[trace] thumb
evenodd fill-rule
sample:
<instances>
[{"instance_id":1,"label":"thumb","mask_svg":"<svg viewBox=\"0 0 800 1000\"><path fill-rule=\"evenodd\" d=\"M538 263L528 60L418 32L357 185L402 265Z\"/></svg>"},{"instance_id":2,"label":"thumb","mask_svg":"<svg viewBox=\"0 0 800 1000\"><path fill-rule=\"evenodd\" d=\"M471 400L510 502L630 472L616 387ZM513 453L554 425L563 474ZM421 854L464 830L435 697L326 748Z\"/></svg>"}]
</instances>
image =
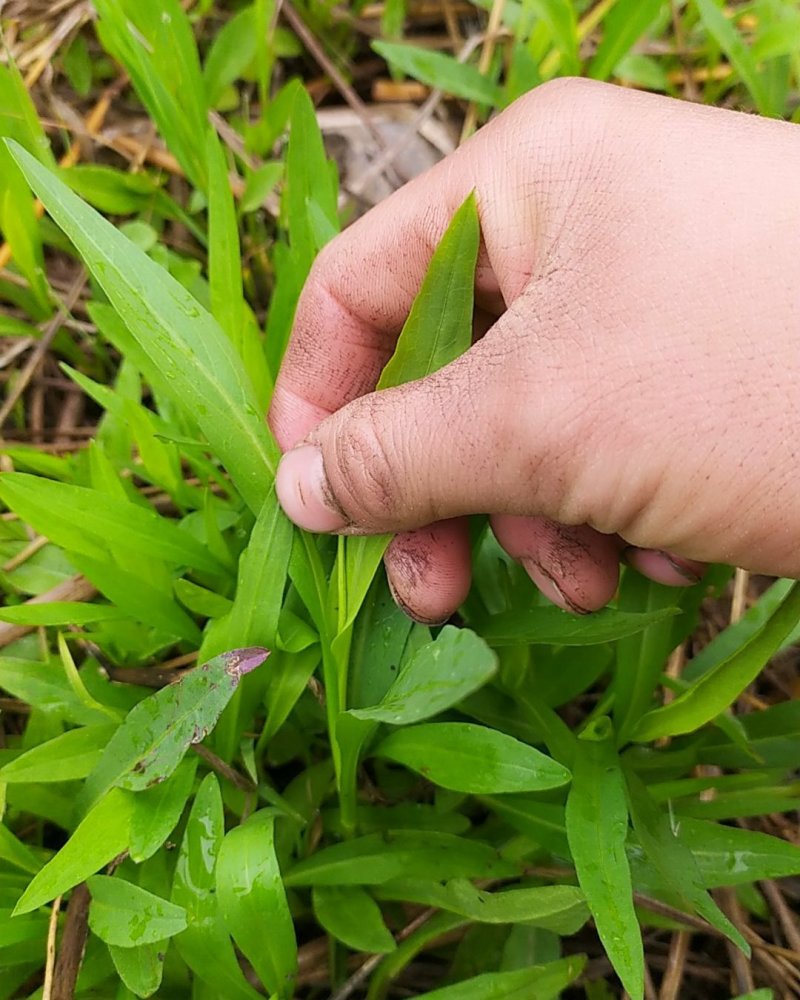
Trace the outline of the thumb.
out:
<instances>
[{"instance_id":1,"label":"thumb","mask_svg":"<svg viewBox=\"0 0 800 1000\"><path fill-rule=\"evenodd\" d=\"M481 341L454 362L424 379L358 398L323 421L299 446L283 455L276 479L277 495L288 517L304 529L317 532L373 533L404 530L469 513L536 513L534 469L541 470L542 455L525 454L533 441L538 452L546 445L547 435L541 432L547 421L540 408L550 404L530 391L516 355L523 337L511 335L517 323L513 306Z\"/></svg>"}]
</instances>

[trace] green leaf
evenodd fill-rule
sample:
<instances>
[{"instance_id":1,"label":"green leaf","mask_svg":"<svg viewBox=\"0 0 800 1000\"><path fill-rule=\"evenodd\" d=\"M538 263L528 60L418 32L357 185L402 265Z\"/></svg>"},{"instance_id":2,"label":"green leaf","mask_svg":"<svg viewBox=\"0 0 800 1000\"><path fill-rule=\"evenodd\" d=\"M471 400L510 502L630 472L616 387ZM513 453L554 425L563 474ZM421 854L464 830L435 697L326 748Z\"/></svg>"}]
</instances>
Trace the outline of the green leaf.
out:
<instances>
[{"instance_id":1,"label":"green leaf","mask_svg":"<svg viewBox=\"0 0 800 1000\"><path fill-rule=\"evenodd\" d=\"M198 646L202 633L195 623L171 597L170 593L161 589L158 579L154 585L135 573L126 571L104 559L98 560L72 552L70 556L73 566L95 585L100 592L128 615L157 629L167 636L185 639ZM118 559L121 550L117 550Z\"/></svg>"},{"instance_id":2,"label":"green leaf","mask_svg":"<svg viewBox=\"0 0 800 1000\"><path fill-rule=\"evenodd\" d=\"M429 1000L554 1000L572 982L580 975L585 963L585 957L579 955L561 959L555 962L506 972L486 973L453 985L419 995L420 999Z\"/></svg>"},{"instance_id":3,"label":"green leaf","mask_svg":"<svg viewBox=\"0 0 800 1000\"><path fill-rule=\"evenodd\" d=\"M85 778L96 764L109 740L117 728L116 724L103 724L84 727L66 732L23 753L0 769L0 783L36 783L59 782Z\"/></svg>"},{"instance_id":4,"label":"green leaf","mask_svg":"<svg viewBox=\"0 0 800 1000\"><path fill-rule=\"evenodd\" d=\"M206 121L205 88L191 25L178 0L97 0L94 6L100 18L96 28L103 47L126 68L141 101L195 187L205 190L206 180L204 148Z\"/></svg>"},{"instance_id":5,"label":"green leaf","mask_svg":"<svg viewBox=\"0 0 800 1000\"><path fill-rule=\"evenodd\" d=\"M681 619L669 617L654 621L641 631L620 639L616 647L616 662L614 670L614 721L620 745L626 743L631 732L642 717L653 705L654 693L659 685L663 668L669 654L676 645L673 634L675 623ZM635 572L625 572L619 589L618 606L626 613L657 613L678 603L684 593L647 579Z\"/></svg>"},{"instance_id":6,"label":"green leaf","mask_svg":"<svg viewBox=\"0 0 800 1000\"><path fill-rule=\"evenodd\" d=\"M371 896L360 886L316 886L312 894L314 915L323 929L333 937L354 950L369 953L390 953L396 946L394 939L383 921L380 909Z\"/></svg>"},{"instance_id":7,"label":"green leaf","mask_svg":"<svg viewBox=\"0 0 800 1000\"><path fill-rule=\"evenodd\" d=\"M755 678L797 623L800 616L800 584L795 583L784 599L761 628L742 646L700 677L672 702L645 715L633 731L632 738L639 742L648 742L655 739L694 731L724 711Z\"/></svg>"},{"instance_id":8,"label":"green leaf","mask_svg":"<svg viewBox=\"0 0 800 1000\"><path fill-rule=\"evenodd\" d=\"M9 657L0 657L0 686L13 696L27 702L34 707L45 709L73 723L92 725L109 722L106 715L88 707L77 697L58 661L54 660L45 663Z\"/></svg>"},{"instance_id":9,"label":"green leaf","mask_svg":"<svg viewBox=\"0 0 800 1000\"><path fill-rule=\"evenodd\" d=\"M224 154L216 134L209 129L207 143L209 179L209 278L212 313L241 355L245 312L242 278L242 270L237 217Z\"/></svg>"},{"instance_id":10,"label":"green leaf","mask_svg":"<svg viewBox=\"0 0 800 1000\"><path fill-rule=\"evenodd\" d=\"M0 858L25 872L35 875L41 869L41 864L27 846L21 841L4 825L0 822Z\"/></svg>"},{"instance_id":11,"label":"green leaf","mask_svg":"<svg viewBox=\"0 0 800 1000\"><path fill-rule=\"evenodd\" d=\"M274 490L270 490L260 511L247 545L240 558L237 587L233 606L225 619L221 620L216 641L224 646L237 645L258 645L273 649L277 640L278 623L283 601L294 534L293 527L278 504Z\"/></svg>"},{"instance_id":12,"label":"green leaf","mask_svg":"<svg viewBox=\"0 0 800 1000\"><path fill-rule=\"evenodd\" d=\"M512 924L523 923L548 929L559 934L573 934L585 923L589 916L583 893L576 886L560 885L514 888L493 892L482 891L465 879L455 879L446 883L438 881L425 882L409 879L396 879L375 889L378 898L409 902L458 914L476 922L494 924Z\"/></svg>"},{"instance_id":13,"label":"green leaf","mask_svg":"<svg viewBox=\"0 0 800 1000\"><path fill-rule=\"evenodd\" d=\"M63 229L127 326L148 361L144 373L150 382L154 371L156 383L170 385L172 399L188 413L205 434L214 453L222 460L246 502L256 512L261 508L273 476L278 451L267 430L246 372L224 332L183 286L72 193L69 189L21 148L9 142L9 148L54 221Z\"/></svg>"},{"instance_id":14,"label":"green leaf","mask_svg":"<svg viewBox=\"0 0 800 1000\"><path fill-rule=\"evenodd\" d=\"M497 878L512 877L518 874L517 866L501 858L488 844L432 831L397 831L392 833L368 835L328 847L297 863L284 877L285 886L350 885L377 885L402 876L423 879L478 878Z\"/></svg>"},{"instance_id":15,"label":"green leaf","mask_svg":"<svg viewBox=\"0 0 800 1000\"><path fill-rule=\"evenodd\" d=\"M145 550L151 555L177 565L186 565L213 573L220 572L222 568L201 543L157 512L88 488L66 484L23 473L4 473L0 478L0 498L23 519L56 544L94 558L108 558L107 553L117 547L135 552Z\"/></svg>"},{"instance_id":16,"label":"green leaf","mask_svg":"<svg viewBox=\"0 0 800 1000\"><path fill-rule=\"evenodd\" d=\"M394 70L405 73L422 82L465 100L494 105L502 105L502 95L499 87L486 77L474 66L458 62L454 57L414 45L384 41L373 41L372 48L390 64Z\"/></svg>"},{"instance_id":17,"label":"green leaf","mask_svg":"<svg viewBox=\"0 0 800 1000\"><path fill-rule=\"evenodd\" d=\"M651 625L672 617L679 612L677 608L666 608L651 612L639 613L626 612L608 608L580 618L554 607L543 607L520 611L505 612L488 618L476 624L478 630L487 643L496 647L526 643L579 646L610 642L641 631Z\"/></svg>"},{"instance_id":18,"label":"green leaf","mask_svg":"<svg viewBox=\"0 0 800 1000\"><path fill-rule=\"evenodd\" d=\"M142 700L130 712L108 744L102 758L86 783L85 794L90 800L114 785L138 792L152 787L167 779L176 769L191 744L200 742L209 732L235 691L242 676L260 665L269 654L265 649L251 648L224 653L185 674L179 681Z\"/></svg>"},{"instance_id":19,"label":"green leaf","mask_svg":"<svg viewBox=\"0 0 800 1000\"><path fill-rule=\"evenodd\" d=\"M706 888L735 885L766 879L780 878L800 874L800 846L761 832L694 819L680 819L678 830L680 840L691 849L699 866Z\"/></svg>"},{"instance_id":20,"label":"green leaf","mask_svg":"<svg viewBox=\"0 0 800 1000\"><path fill-rule=\"evenodd\" d=\"M165 942L156 942L152 944L143 944L136 947L119 947L110 945L108 949L115 969L125 986L138 997L151 997L161 985L163 971Z\"/></svg>"},{"instance_id":21,"label":"green leaf","mask_svg":"<svg viewBox=\"0 0 800 1000\"><path fill-rule=\"evenodd\" d=\"M466 351L471 346L475 273L480 235L480 231L475 194L471 193L455 214L434 252L422 285L398 339L395 351L383 370L376 388L381 389L395 386L427 376L450 363Z\"/></svg>"},{"instance_id":22,"label":"green leaf","mask_svg":"<svg viewBox=\"0 0 800 1000\"><path fill-rule=\"evenodd\" d=\"M186 928L186 914L184 909L120 877L96 875L87 880L92 899L89 911L89 928L107 944L127 948L143 944L151 944L179 933Z\"/></svg>"},{"instance_id":23,"label":"green leaf","mask_svg":"<svg viewBox=\"0 0 800 1000\"><path fill-rule=\"evenodd\" d=\"M125 215L145 211L152 203L161 185L147 173L128 173L103 165L91 164L71 167L60 171L59 176L72 190L99 211L112 215Z\"/></svg>"},{"instance_id":24,"label":"green leaf","mask_svg":"<svg viewBox=\"0 0 800 1000\"><path fill-rule=\"evenodd\" d=\"M496 673L497 658L483 640L471 630L445 626L435 640L423 646L406 663L378 705L370 708L352 709L347 713L359 719L383 722L393 725L405 725L426 719L450 708L481 687Z\"/></svg>"},{"instance_id":25,"label":"green leaf","mask_svg":"<svg viewBox=\"0 0 800 1000\"><path fill-rule=\"evenodd\" d=\"M728 625L716 635L697 654L693 655L681 673L681 680L688 682L694 681L736 652L763 627L794 585L795 581L788 579L779 579L768 588L752 606L748 608L739 620ZM793 639L800 639L795 629L784 641L784 645L791 644ZM753 720L748 717L742 721L749 722ZM755 713L759 717L764 713Z\"/></svg>"},{"instance_id":26,"label":"green leaf","mask_svg":"<svg viewBox=\"0 0 800 1000\"><path fill-rule=\"evenodd\" d=\"M774 106L755 61L742 37L714 0L697 0L697 8L704 26L730 60L752 97L760 114L768 116L776 115L779 111Z\"/></svg>"},{"instance_id":27,"label":"green leaf","mask_svg":"<svg viewBox=\"0 0 800 1000\"><path fill-rule=\"evenodd\" d=\"M186 803L192 793L198 758L191 757L182 761L170 777L152 788L146 789L135 796L131 823L129 853L132 860L139 863L150 857L164 843L179 821Z\"/></svg>"},{"instance_id":28,"label":"green leaf","mask_svg":"<svg viewBox=\"0 0 800 1000\"><path fill-rule=\"evenodd\" d=\"M256 57L258 46L257 24L255 14L255 7L251 5L241 10L225 22L219 30L214 33L213 40L206 59L203 71L208 98L209 106L216 107L226 90L250 65Z\"/></svg>"},{"instance_id":29,"label":"green leaf","mask_svg":"<svg viewBox=\"0 0 800 1000\"><path fill-rule=\"evenodd\" d=\"M631 874L625 852L628 824L624 779L614 747L614 733L609 719L601 718L591 725L577 742L573 768L573 780L566 805L566 821L568 840L580 884L609 958L632 1000L642 1000L644 989L644 960L641 934L633 904Z\"/></svg>"},{"instance_id":30,"label":"green leaf","mask_svg":"<svg viewBox=\"0 0 800 1000\"><path fill-rule=\"evenodd\" d=\"M16 65L12 59L8 63L0 64L0 135L13 138L47 166L55 167L55 161L48 141L32 98Z\"/></svg>"},{"instance_id":31,"label":"green leaf","mask_svg":"<svg viewBox=\"0 0 800 1000\"><path fill-rule=\"evenodd\" d=\"M589 67L589 76L595 79L607 80L619 62L642 36L661 11L662 5L661 0L617 0L603 21L603 38Z\"/></svg>"},{"instance_id":32,"label":"green leaf","mask_svg":"<svg viewBox=\"0 0 800 1000\"><path fill-rule=\"evenodd\" d=\"M658 870L666 886L680 898L686 908L695 912L724 934L749 958L750 948L740 932L719 908L704 888L700 871L691 850L676 836L667 814L660 809L649 793L646 786L631 769L626 769L626 779L631 817L635 831L649 859Z\"/></svg>"},{"instance_id":33,"label":"green leaf","mask_svg":"<svg viewBox=\"0 0 800 1000\"><path fill-rule=\"evenodd\" d=\"M112 789L89 811L65 845L38 873L29 885L15 907L14 914L24 914L35 909L83 881L126 849L128 845L132 806L131 796L119 789Z\"/></svg>"},{"instance_id":34,"label":"green leaf","mask_svg":"<svg viewBox=\"0 0 800 1000\"><path fill-rule=\"evenodd\" d=\"M38 627L42 626L85 625L101 621L118 620L127 616L124 612L114 606L75 602L48 602L35 604L31 603L0 608L0 620L14 624Z\"/></svg>"},{"instance_id":35,"label":"green leaf","mask_svg":"<svg viewBox=\"0 0 800 1000\"><path fill-rule=\"evenodd\" d=\"M222 992L227 1000L258 1000L260 994L247 983L236 958L230 938L222 923L216 892L216 863L224 832L223 805L218 781L214 773L206 775L197 793L187 823L175 870L171 899L186 910L188 928L175 938L175 946L183 959L197 977L211 989Z\"/></svg>"},{"instance_id":36,"label":"green leaf","mask_svg":"<svg viewBox=\"0 0 800 1000\"><path fill-rule=\"evenodd\" d=\"M264 810L253 815L243 824L231 830L225 838L220 849L216 875L217 893L224 920L238 945L252 964L269 993L282 998L293 997L297 968L297 947L292 919L288 906L274 847L274 815Z\"/></svg>"},{"instance_id":37,"label":"green leaf","mask_svg":"<svg viewBox=\"0 0 800 1000\"><path fill-rule=\"evenodd\" d=\"M394 731L372 751L374 755L387 758L407 766L435 784L456 791L480 794L538 791L559 787L569 782L569 772L560 764L533 748L501 732L469 723L428 723Z\"/></svg>"}]
</instances>

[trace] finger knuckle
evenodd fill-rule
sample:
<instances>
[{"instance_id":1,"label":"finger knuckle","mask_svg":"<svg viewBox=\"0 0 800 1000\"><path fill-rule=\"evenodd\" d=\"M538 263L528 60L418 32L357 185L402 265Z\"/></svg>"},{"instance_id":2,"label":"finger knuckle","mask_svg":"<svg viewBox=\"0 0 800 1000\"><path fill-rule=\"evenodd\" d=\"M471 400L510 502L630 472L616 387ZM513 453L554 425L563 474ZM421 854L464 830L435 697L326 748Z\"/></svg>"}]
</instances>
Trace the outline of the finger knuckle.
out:
<instances>
[{"instance_id":1,"label":"finger knuckle","mask_svg":"<svg viewBox=\"0 0 800 1000\"><path fill-rule=\"evenodd\" d=\"M378 416L372 399L367 397L352 404L346 420L341 423L326 456L326 466L331 488L339 504L355 526L380 527L391 522L393 512L397 509L400 491L400 479L397 466L402 460L389 432Z\"/></svg>"}]
</instances>

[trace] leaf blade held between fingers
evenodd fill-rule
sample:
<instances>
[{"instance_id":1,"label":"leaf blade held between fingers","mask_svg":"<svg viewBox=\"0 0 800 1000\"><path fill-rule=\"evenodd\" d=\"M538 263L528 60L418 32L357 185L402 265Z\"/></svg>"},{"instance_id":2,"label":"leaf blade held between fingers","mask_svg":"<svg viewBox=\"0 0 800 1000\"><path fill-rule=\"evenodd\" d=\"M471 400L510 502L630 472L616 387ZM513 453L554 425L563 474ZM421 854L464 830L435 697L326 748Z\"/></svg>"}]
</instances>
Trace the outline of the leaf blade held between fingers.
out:
<instances>
[{"instance_id":1,"label":"leaf blade held between fingers","mask_svg":"<svg viewBox=\"0 0 800 1000\"><path fill-rule=\"evenodd\" d=\"M453 361L467 350L471 344L475 275L480 235L476 197L473 191L456 212L434 252L421 287L398 339L394 353L384 368L377 386L378 390L395 386L427 376Z\"/></svg>"},{"instance_id":2,"label":"leaf blade held between fingers","mask_svg":"<svg viewBox=\"0 0 800 1000\"><path fill-rule=\"evenodd\" d=\"M127 237L78 198L68 187L13 141L7 140L8 148L53 220L68 236L151 363L171 386L173 399L188 412L202 430L216 455L221 459L248 505L258 513L274 476L278 452L262 418L252 386L234 347L216 322L183 286L138 248Z\"/></svg>"}]
</instances>

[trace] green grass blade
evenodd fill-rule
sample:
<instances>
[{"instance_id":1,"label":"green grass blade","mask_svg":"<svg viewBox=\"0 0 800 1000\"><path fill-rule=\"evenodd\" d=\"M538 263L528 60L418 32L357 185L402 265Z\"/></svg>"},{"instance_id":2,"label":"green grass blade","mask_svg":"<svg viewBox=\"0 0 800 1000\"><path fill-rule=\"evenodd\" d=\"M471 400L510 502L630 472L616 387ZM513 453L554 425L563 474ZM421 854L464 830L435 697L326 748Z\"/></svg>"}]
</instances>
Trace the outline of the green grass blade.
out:
<instances>
[{"instance_id":1,"label":"green grass blade","mask_svg":"<svg viewBox=\"0 0 800 1000\"><path fill-rule=\"evenodd\" d=\"M487 843L432 831L396 831L388 833L368 835L330 846L297 863L284 877L285 886L348 885L378 885L400 877L446 880L452 878L498 878L513 877L519 873L516 865L500 857L495 849Z\"/></svg>"},{"instance_id":2,"label":"green grass blade","mask_svg":"<svg viewBox=\"0 0 800 1000\"><path fill-rule=\"evenodd\" d=\"M204 546L174 522L161 516L154 510L83 487L53 481L23 473L5 473L0 476L0 498L25 521L54 543L90 556L119 548L145 552L174 565L185 565L212 573L219 573L222 569L216 559L209 554Z\"/></svg>"},{"instance_id":3,"label":"green grass blade","mask_svg":"<svg viewBox=\"0 0 800 1000\"><path fill-rule=\"evenodd\" d=\"M610 12L603 22L603 38L589 67L589 76L595 79L606 80L610 77L618 63L641 37L660 12L662 7L662 0L617 0Z\"/></svg>"},{"instance_id":4,"label":"green grass blade","mask_svg":"<svg viewBox=\"0 0 800 1000\"><path fill-rule=\"evenodd\" d=\"M209 183L209 276L212 313L241 355L245 316L238 226L234 202L228 175L228 168L222 147L214 132L209 129L207 144Z\"/></svg>"},{"instance_id":5,"label":"green grass blade","mask_svg":"<svg viewBox=\"0 0 800 1000\"><path fill-rule=\"evenodd\" d=\"M756 677L797 624L800 617L800 583L795 583L784 599L760 630L742 646L704 674L670 704L647 713L641 720L630 737L639 742L690 732L709 722L726 709Z\"/></svg>"},{"instance_id":6,"label":"green grass blade","mask_svg":"<svg viewBox=\"0 0 800 1000\"><path fill-rule=\"evenodd\" d=\"M444 884L437 881L424 882L407 879L398 879L375 888L377 898L409 902L458 914L478 923L503 924L525 923L548 929L558 934L573 934L586 923L589 915L582 892L578 887L569 885L553 885L505 889L501 891L490 892L479 889L466 879L455 879Z\"/></svg>"},{"instance_id":7,"label":"green grass blade","mask_svg":"<svg viewBox=\"0 0 800 1000\"><path fill-rule=\"evenodd\" d=\"M750 51L739 33L714 0L696 0L697 8L704 26L730 60L753 99L759 112L763 115L771 116L777 113L754 59Z\"/></svg>"},{"instance_id":8,"label":"green grass blade","mask_svg":"<svg viewBox=\"0 0 800 1000\"><path fill-rule=\"evenodd\" d=\"M113 226L97 214L18 145L8 143L13 156L56 223L65 231L149 360L170 387L170 395L200 427L249 506L256 512L261 508L273 478L278 452L267 430L250 382L241 362L222 330L192 295Z\"/></svg>"},{"instance_id":9,"label":"green grass blade","mask_svg":"<svg viewBox=\"0 0 800 1000\"><path fill-rule=\"evenodd\" d=\"M566 825L569 844L579 880L602 942L615 970L632 1000L642 1000L644 993L644 957L641 933L633 904L631 874L625 850L628 828L628 816L624 780L614 745L613 729L608 718L602 718L587 729L577 743L573 764L573 780L566 806Z\"/></svg>"},{"instance_id":10,"label":"green grass blade","mask_svg":"<svg viewBox=\"0 0 800 1000\"><path fill-rule=\"evenodd\" d=\"M491 645L497 647L517 645L523 643L577 646L605 643L638 633L652 625L673 618L679 611L675 608L665 608L647 612L629 612L608 608L585 617L577 618L557 608L544 607L521 611L505 612L474 623L484 640Z\"/></svg>"},{"instance_id":11,"label":"green grass blade","mask_svg":"<svg viewBox=\"0 0 800 1000\"><path fill-rule=\"evenodd\" d=\"M383 921L380 909L366 890L357 886L317 886L312 895L314 914L319 924L333 937L355 950L367 953L390 953L396 946L394 939Z\"/></svg>"},{"instance_id":12,"label":"green grass blade","mask_svg":"<svg viewBox=\"0 0 800 1000\"><path fill-rule=\"evenodd\" d=\"M192 670L175 683L142 700L133 708L107 745L105 753L84 787L84 798L92 799L113 785L133 791L142 791L163 781L173 774L191 745L200 742L211 730L239 684L241 677L257 667L266 659L267 651L250 647L225 653Z\"/></svg>"},{"instance_id":13,"label":"green grass blade","mask_svg":"<svg viewBox=\"0 0 800 1000\"><path fill-rule=\"evenodd\" d=\"M100 18L97 24L98 35L105 49L126 68L139 96L166 142L195 186L205 191L207 182L205 151L206 113L205 87L191 25L178 0L96 0L94 5Z\"/></svg>"},{"instance_id":14,"label":"green grass blade","mask_svg":"<svg viewBox=\"0 0 800 1000\"><path fill-rule=\"evenodd\" d=\"M499 87L472 65L458 62L454 57L417 46L397 42L375 41L371 47L390 64L394 70L404 73L424 83L466 100L495 105L502 105L502 95Z\"/></svg>"}]
</instances>

